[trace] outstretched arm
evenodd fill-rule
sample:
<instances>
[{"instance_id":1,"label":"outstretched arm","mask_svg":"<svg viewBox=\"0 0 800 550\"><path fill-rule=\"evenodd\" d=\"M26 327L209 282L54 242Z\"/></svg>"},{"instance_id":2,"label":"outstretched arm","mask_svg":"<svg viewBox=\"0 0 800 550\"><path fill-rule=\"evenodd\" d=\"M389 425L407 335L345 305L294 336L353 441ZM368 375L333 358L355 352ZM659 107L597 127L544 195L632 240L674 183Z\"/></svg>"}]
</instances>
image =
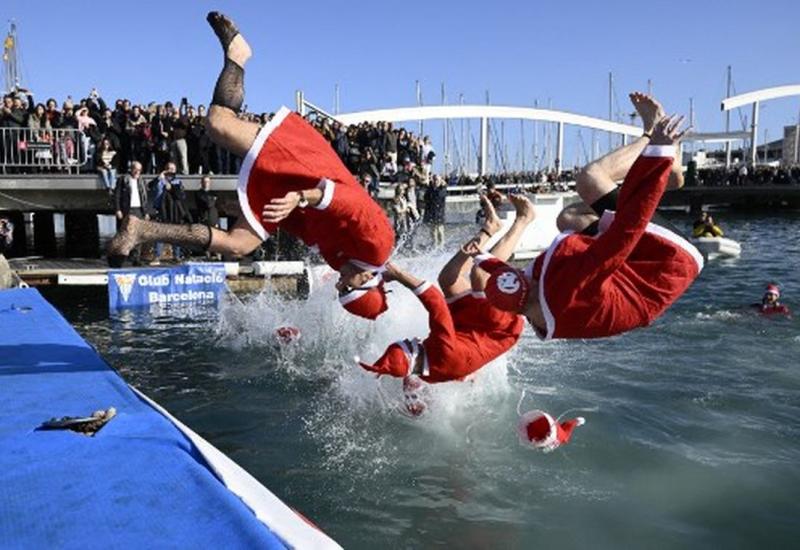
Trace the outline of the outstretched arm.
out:
<instances>
[{"instance_id":1,"label":"outstretched arm","mask_svg":"<svg viewBox=\"0 0 800 550\"><path fill-rule=\"evenodd\" d=\"M455 330L451 314L441 291L430 283L416 277L404 271L391 262L387 262L384 277L387 281L395 280L414 292L428 312L431 335L447 340L455 337Z\"/></svg>"},{"instance_id":2,"label":"outstretched arm","mask_svg":"<svg viewBox=\"0 0 800 550\"><path fill-rule=\"evenodd\" d=\"M516 217L509 230L490 250L491 254L502 261L507 261L513 254L521 237L526 229L535 219L535 211L534 206L528 198L520 194L509 194L509 200L514 205L516 212Z\"/></svg>"},{"instance_id":3,"label":"outstretched arm","mask_svg":"<svg viewBox=\"0 0 800 550\"><path fill-rule=\"evenodd\" d=\"M587 270L601 278L609 275L625 262L638 243L652 217L665 190L672 167L674 154L674 146L688 130L678 130L684 117L664 117L656 124L650 144L633 164L620 191L617 211L613 222L591 245L586 252Z\"/></svg>"},{"instance_id":4,"label":"outstretched arm","mask_svg":"<svg viewBox=\"0 0 800 550\"><path fill-rule=\"evenodd\" d=\"M456 253L441 270L437 280L444 294L447 298L467 292L472 288L468 275L474 264L472 257L467 251L473 244L482 250L493 235L503 227L491 201L483 194L480 199L485 220L478 234L468 240Z\"/></svg>"}]
</instances>

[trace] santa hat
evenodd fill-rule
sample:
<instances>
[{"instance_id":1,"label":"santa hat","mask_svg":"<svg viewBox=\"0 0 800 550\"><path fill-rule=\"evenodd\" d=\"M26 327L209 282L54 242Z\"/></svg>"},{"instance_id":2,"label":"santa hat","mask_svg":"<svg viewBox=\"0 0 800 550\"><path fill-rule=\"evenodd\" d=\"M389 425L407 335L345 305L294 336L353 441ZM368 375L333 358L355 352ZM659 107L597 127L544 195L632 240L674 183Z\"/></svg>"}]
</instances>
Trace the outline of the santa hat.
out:
<instances>
[{"instance_id":1,"label":"santa hat","mask_svg":"<svg viewBox=\"0 0 800 550\"><path fill-rule=\"evenodd\" d=\"M522 443L547 452L551 451L568 442L575 428L584 424L585 420L582 416L559 423L547 413L539 410L532 410L521 416L517 427L518 437Z\"/></svg>"},{"instance_id":2,"label":"santa hat","mask_svg":"<svg viewBox=\"0 0 800 550\"><path fill-rule=\"evenodd\" d=\"M413 374L404 377L403 382L403 387L404 405L407 412L411 415L416 417L424 414L427 409L427 398L428 396L426 383L418 376Z\"/></svg>"},{"instance_id":3,"label":"santa hat","mask_svg":"<svg viewBox=\"0 0 800 550\"><path fill-rule=\"evenodd\" d=\"M780 296L780 292L779 287L775 284L769 284L766 288L765 294L774 294L778 299Z\"/></svg>"},{"instance_id":4,"label":"santa hat","mask_svg":"<svg viewBox=\"0 0 800 550\"><path fill-rule=\"evenodd\" d=\"M388 375L396 377L404 377L409 373L410 363L407 353L399 343L394 343L389 346L381 357L372 365L362 362L357 356L355 359L358 364L367 371L373 372L379 375Z\"/></svg>"},{"instance_id":5,"label":"santa hat","mask_svg":"<svg viewBox=\"0 0 800 550\"><path fill-rule=\"evenodd\" d=\"M301 335L301 331L297 328L292 326L281 326L276 329L274 333L276 338L280 343L288 345L289 344L300 339Z\"/></svg>"},{"instance_id":6,"label":"santa hat","mask_svg":"<svg viewBox=\"0 0 800 550\"><path fill-rule=\"evenodd\" d=\"M361 287L354 289L347 293L339 297L339 301L347 311L358 316L373 320L387 310L388 306L386 298L386 293L381 275L379 274L366 283Z\"/></svg>"},{"instance_id":7,"label":"santa hat","mask_svg":"<svg viewBox=\"0 0 800 550\"><path fill-rule=\"evenodd\" d=\"M490 254L479 254L475 259L481 269L487 271L490 275L485 287L486 297L493 306L504 311L521 312L530 292L530 284L523 272L503 262Z\"/></svg>"}]
</instances>

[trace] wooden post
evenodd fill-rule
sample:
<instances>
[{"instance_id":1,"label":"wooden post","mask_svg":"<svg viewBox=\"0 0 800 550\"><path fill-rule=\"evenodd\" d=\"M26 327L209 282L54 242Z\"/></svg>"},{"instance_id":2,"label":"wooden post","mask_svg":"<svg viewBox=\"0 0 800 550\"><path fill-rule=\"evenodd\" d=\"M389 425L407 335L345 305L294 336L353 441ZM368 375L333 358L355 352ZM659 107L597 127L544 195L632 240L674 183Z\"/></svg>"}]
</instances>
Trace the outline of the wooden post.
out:
<instances>
[{"instance_id":1,"label":"wooden post","mask_svg":"<svg viewBox=\"0 0 800 550\"><path fill-rule=\"evenodd\" d=\"M99 225L96 212L66 212L64 221L65 227L65 257L92 258L96 258L101 256L99 234Z\"/></svg>"},{"instance_id":2,"label":"wooden post","mask_svg":"<svg viewBox=\"0 0 800 550\"><path fill-rule=\"evenodd\" d=\"M57 249L54 219L54 213L50 211L38 211L33 214L34 249L36 255L51 258L57 256Z\"/></svg>"}]
</instances>

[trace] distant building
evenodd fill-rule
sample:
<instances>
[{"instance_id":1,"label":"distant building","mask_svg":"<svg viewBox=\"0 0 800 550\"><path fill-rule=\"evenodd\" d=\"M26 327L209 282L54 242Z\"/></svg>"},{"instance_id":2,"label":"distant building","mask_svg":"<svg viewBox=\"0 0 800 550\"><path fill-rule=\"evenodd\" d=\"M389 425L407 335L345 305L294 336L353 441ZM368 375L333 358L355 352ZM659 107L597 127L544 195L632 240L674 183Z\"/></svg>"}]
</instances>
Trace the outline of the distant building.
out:
<instances>
[{"instance_id":1,"label":"distant building","mask_svg":"<svg viewBox=\"0 0 800 550\"><path fill-rule=\"evenodd\" d=\"M783 165L794 165L800 163L800 147L798 147L798 143L797 126L795 125L784 127L784 135L781 160Z\"/></svg>"}]
</instances>

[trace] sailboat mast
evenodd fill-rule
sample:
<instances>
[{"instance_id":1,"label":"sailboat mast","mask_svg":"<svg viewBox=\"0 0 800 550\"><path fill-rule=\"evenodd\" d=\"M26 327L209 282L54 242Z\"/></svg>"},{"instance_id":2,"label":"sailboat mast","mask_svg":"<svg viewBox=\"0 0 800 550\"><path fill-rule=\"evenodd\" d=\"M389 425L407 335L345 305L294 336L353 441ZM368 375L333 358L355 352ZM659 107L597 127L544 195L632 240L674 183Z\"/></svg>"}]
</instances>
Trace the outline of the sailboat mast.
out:
<instances>
[{"instance_id":1,"label":"sailboat mast","mask_svg":"<svg viewBox=\"0 0 800 550\"><path fill-rule=\"evenodd\" d=\"M732 78L731 65L727 65L727 79L726 98L730 97L732 92ZM731 164L731 142L726 140L726 168L729 168ZM726 111L725 130L727 134L730 130L730 117L731 113L730 109Z\"/></svg>"}]
</instances>

